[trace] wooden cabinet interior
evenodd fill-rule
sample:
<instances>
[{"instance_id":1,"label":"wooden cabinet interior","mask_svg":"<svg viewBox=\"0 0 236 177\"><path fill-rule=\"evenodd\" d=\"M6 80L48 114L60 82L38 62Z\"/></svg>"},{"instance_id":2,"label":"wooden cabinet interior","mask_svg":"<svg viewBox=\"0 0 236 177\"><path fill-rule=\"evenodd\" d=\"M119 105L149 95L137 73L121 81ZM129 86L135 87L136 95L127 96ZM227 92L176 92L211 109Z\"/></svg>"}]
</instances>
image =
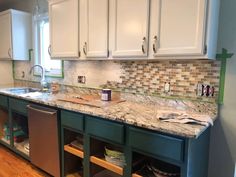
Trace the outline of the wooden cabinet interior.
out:
<instances>
[{"instance_id":1,"label":"wooden cabinet interior","mask_svg":"<svg viewBox=\"0 0 236 177\"><path fill-rule=\"evenodd\" d=\"M0 106L0 141L3 141L1 142L8 144L6 145L10 145L10 134L8 133L11 133L7 130L9 130L9 120L8 115L9 117L8 110L5 108Z\"/></svg>"}]
</instances>

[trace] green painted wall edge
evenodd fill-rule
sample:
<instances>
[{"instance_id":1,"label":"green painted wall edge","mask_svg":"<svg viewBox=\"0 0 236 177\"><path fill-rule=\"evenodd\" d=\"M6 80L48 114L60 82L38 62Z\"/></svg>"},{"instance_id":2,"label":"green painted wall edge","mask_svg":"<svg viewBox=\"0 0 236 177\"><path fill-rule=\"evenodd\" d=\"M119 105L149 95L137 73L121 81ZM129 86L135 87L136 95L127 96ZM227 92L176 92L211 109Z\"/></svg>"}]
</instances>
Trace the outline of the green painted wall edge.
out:
<instances>
[{"instance_id":1,"label":"green painted wall edge","mask_svg":"<svg viewBox=\"0 0 236 177\"><path fill-rule=\"evenodd\" d=\"M228 53L228 50L224 48L223 49L221 54L217 54L216 56L217 60L220 60L221 62L220 80L219 91L218 103L221 104L225 103L224 102L224 97L225 81L226 72L227 64L227 59L232 58L232 56L235 54L231 53Z\"/></svg>"},{"instance_id":2,"label":"green painted wall edge","mask_svg":"<svg viewBox=\"0 0 236 177\"><path fill-rule=\"evenodd\" d=\"M16 79L15 74L15 68L14 70L15 66L15 62L13 60L12 63L12 69L13 79L15 80Z\"/></svg>"},{"instance_id":3,"label":"green painted wall edge","mask_svg":"<svg viewBox=\"0 0 236 177\"><path fill-rule=\"evenodd\" d=\"M47 75L46 73L45 77L49 78L53 78L64 79L64 61L62 61L61 65L62 69L61 74L57 76L58 75ZM13 79L16 80L17 80L15 72L15 62L13 59L12 64L12 69ZM29 56L29 60L26 61L31 61L32 59L32 55L33 49L29 49L28 52ZM39 77L41 75L34 74L35 77Z\"/></svg>"}]
</instances>

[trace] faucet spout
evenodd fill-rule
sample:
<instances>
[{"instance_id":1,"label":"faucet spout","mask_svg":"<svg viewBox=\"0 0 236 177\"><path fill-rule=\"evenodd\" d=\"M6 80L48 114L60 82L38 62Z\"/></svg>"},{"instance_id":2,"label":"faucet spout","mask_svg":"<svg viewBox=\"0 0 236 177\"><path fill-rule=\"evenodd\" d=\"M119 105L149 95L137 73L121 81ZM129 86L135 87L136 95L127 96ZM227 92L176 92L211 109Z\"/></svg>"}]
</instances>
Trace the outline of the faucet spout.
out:
<instances>
[{"instance_id":1,"label":"faucet spout","mask_svg":"<svg viewBox=\"0 0 236 177\"><path fill-rule=\"evenodd\" d=\"M43 66L39 65L36 65L32 66L29 72L31 74L33 70L35 67L39 67L41 70L41 82L40 80L41 85L43 88L47 88L47 84L48 85L45 78L45 68L44 70Z\"/></svg>"}]
</instances>

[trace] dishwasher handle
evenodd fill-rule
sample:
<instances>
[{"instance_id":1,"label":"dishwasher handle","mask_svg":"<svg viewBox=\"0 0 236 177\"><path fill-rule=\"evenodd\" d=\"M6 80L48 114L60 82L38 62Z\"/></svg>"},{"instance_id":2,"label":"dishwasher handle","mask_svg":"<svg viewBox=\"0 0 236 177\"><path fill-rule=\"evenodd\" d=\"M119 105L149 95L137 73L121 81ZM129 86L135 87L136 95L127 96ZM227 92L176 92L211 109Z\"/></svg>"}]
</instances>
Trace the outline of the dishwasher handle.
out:
<instances>
[{"instance_id":1,"label":"dishwasher handle","mask_svg":"<svg viewBox=\"0 0 236 177\"><path fill-rule=\"evenodd\" d=\"M54 110L49 110L49 109L37 106L27 105L27 108L34 111L45 114L52 115L54 115L58 112Z\"/></svg>"}]
</instances>

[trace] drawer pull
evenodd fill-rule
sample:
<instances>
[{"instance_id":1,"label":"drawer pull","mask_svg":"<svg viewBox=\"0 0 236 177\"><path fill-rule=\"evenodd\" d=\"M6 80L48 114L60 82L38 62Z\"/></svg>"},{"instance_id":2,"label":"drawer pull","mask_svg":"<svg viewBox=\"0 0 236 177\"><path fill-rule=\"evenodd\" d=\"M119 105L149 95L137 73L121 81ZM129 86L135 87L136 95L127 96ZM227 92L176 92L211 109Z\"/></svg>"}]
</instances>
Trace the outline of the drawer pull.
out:
<instances>
[{"instance_id":1,"label":"drawer pull","mask_svg":"<svg viewBox=\"0 0 236 177\"><path fill-rule=\"evenodd\" d=\"M58 112L55 111L51 111L53 112L49 111L48 111L40 109L35 108L30 105L27 105L27 108L31 110L39 112L45 114L54 115Z\"/></svg>"}]
</instances>

